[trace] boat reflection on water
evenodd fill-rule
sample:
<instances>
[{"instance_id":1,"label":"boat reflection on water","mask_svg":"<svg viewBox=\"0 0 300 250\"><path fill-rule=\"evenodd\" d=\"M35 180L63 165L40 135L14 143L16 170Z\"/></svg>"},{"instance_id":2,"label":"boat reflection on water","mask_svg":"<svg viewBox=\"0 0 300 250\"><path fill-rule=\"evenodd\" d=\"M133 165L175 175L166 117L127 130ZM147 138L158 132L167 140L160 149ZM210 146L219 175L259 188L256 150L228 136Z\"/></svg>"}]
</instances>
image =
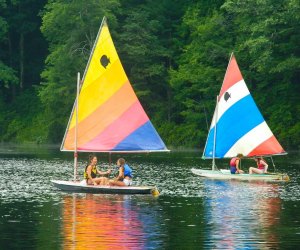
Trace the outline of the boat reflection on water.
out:
<instances>
[{"instance_id":1,"label":"boat reflection on water","mask_svg":"<svg viewBox=\"0 0 300 250\"><path fill-rule=\"evenodd\" d=\"M277 249L279 246L279 240L276 233L276 226L279 222L281 207L281 201L278 194L279 184L260 182L223 181L205 180L206 195L204 199L205 213L204 218L208 227L207 231L208 233L206 241L207 246L214 249L242 249L249 248L262 249L266 248Z\"/></svg>"},{"instance_id":2,"label":"boat reflection on water","mask_svg":"<svg viewBox=\"0 0 300 250\"><path fill-rule=\"evenodd\" d=\"M154 218L147 217L147 211L144 220L146 221L141 221L139 217L139 208L132 200L131 196L121 195L106 195L84 194L75 194L64 197L63 212L63 239L64 237L63 249L142 249L147 247L147 240L145 227L153 222Z\"/></svg>"}]
</instances>

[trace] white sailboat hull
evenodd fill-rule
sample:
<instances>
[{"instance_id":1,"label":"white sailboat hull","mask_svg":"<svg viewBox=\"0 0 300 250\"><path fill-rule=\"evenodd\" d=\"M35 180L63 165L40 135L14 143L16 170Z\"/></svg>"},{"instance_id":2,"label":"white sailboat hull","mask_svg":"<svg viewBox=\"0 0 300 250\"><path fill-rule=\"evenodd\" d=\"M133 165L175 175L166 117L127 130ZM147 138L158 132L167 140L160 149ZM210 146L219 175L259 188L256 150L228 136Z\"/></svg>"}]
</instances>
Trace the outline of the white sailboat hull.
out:
<instances>
[{"instance_id":1,"label":"white sailboat hull","mask_svg":"<svg viewBox=\"0 0 300 250\"><path fill-rule=\"evenodd\" d=\"M88 185L84 182L80 182L55 180L51 180L51 181L54 185L56 187L64 191L82 193L92 193L113 194L152 194L156 189L156 187L148 186L126 186L122 187L118 186L96 186Z\"/></svg>"},{"instance_id":2,"label":"white sailboat hull","mask_svg":"<svg viewBox=\"0 0 300 250\"><path fill-rule=\"evenodd\" d=\"M191 170L193 174L203 177L215 179L221 179L225 180L230 179L246 181L252 181L250 180L257 181L269 181L273 182L280 181L284 182L285 181L289 181L289 179L288 175L284 174L231 174L229 170L225 170L223 169L215 171L211 170L198 169L192 168Z\"/></svg>"}]
</instances>

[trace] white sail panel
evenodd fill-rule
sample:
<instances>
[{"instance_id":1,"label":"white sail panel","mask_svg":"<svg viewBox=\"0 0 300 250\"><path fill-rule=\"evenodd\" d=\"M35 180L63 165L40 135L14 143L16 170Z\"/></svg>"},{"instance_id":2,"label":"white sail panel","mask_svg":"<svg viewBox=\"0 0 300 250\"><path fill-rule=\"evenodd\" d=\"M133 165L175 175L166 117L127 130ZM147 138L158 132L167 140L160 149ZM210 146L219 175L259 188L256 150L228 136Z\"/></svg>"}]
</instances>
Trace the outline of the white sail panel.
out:
<instances>
[{"instance_id":1,"label":"white sail panel","mask_svg":"<svg viewBox=\"0 0 300 250\"><path fill-rule=\"evenodd\" d=\"M218 104L218 117L217 122L229 108L237 102L246 96L250 94L250 93L243 79L242 80L238 82L234 85L229 88L219 99ZM215 126L215 113L212 122L212 127Z\"/></svg>"},{"instance_id":2,"label":"white sail panel","mask_svg":"<svg viewBox=\"0 0 300 250\"><path fill-rule=\"evenodd\" d=\"M224 157L233 157L240 153L244 155L248 155L255 148L259 146L259 145L273 136L273 134L268 126L265 121L264 121L246 134L234 144L230 150L226 153Z\"/></svg>"}]
</instances>

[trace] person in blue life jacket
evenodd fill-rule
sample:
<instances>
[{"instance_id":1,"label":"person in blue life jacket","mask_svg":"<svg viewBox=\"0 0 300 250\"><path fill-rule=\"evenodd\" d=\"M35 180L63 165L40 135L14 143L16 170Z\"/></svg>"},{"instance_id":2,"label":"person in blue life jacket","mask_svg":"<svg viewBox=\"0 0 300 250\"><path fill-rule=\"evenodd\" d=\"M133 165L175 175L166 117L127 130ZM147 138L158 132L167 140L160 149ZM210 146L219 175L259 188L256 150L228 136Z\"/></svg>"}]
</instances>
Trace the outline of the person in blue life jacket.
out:
<instances>
[{"instance_id":1,"label":"person in blue life jacket","mask_svg":"<svg viewBox=\"0 0 300 250\"><path fill-rule=\"evenodd\" d=\"M243 174L244 172L243 170L239 169L239 165L240 161L243 156L243 154L237 154L237 156L232 158L230 161L230 170L231 174Z\"/></svg>"},{"instance_id":2,"label":"person in blue life jacket","mask_svg":"<svg viewBox=\"0 0 300 250\"><path fill-rule=\"evenodd\" d=\"M125 159L121 158L119 158L117 162L117 165L119 169L118 174L118 176L112 180L108 181L111 186L131 186L132 184L132 169L128 166L130 165L126 164Z\"/></svg>"},{"instance_id":3,"label":"person in blue life jacket","mask_svg":"<svg viewBox=\"0 0 300 250\"><path fill-rule=\"evenodd\" d=\"M107 172L99 171L96 165L97 165L97 156L93 155L89 155L89 160L84 172L84 179L85 179L87 184L90 185L109 185L109 180L106 176L105 178L104 175L109 175L111 172L110 168ZM97 175L100 175L100 177L97 177Z\"/></svg>"}]
</instances>

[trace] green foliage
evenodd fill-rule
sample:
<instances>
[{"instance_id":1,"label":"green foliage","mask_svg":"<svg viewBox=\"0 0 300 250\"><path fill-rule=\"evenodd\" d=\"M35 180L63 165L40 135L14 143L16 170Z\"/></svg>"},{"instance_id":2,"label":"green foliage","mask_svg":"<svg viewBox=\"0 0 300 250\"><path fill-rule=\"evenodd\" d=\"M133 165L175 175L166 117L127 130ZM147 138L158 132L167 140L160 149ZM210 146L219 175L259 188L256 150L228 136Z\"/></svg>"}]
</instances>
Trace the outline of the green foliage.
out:
<instances>
[{"instance_id":1,"label":"green foliage","mask_svg":"<svg viewBox=\"0 0 300 250\"><path fill-rule=\"evenodd\" d=\"M179 59L179 66L177 70L173 69L169 70L170 76L170 83L173 89L174 94L174 98L177 104L177 115L174 120L178 124L188 124L200 132L191 134L188 130L184 130L187 136L195 136L189 141L193 142L197 141L199 145L203 147L206 140L200 137L200 135L207 134L208 124L211 120L215 104L216 96L218 93L222 82L222 78L226 68L226 63L228 56L228 49L232 41L231 35L226 36L226 29L228 25L223 17L215 11L212 11L210 15L203 14L201 10L201 5L199 4L188 9L184 18L184 24L190 29L190 43L185 46L184 51Z\"/></svg>"},{"instance_id":2,"label":"green foliage","mask_svg":"<svg viewBox=\"0 0 300 250\"><path fill-rule=\"evenodd\" d=\"M124 60L126 67L130 67L130 75L133 83L137 88L137 92L140 96L147 95L158 85L162 86L155 81L151 85L151 78L158 79L164 74L165 69L163 63L158 63L166 54L165 49L159 44L157 36L153 35L162 27L157 20L151 20L148 13L142 10L131 12L126 19L122 28L123 33L120 35L120 39L123 46L120 46L122 52L126 55L126 59ZM138 66L143 64L143 67Z\"/></svg>"},{"instance_id":3,"label":"green foliage","mask_svg":"<svg viewBox=\"0 0 300 250\"><path fill-rule=\"evenodd\" d=\"M149 10L151 4L153 4L158 1L154 1L151 3L142 3L131 6L127 13L123 15L124 20L119 28L119 36L116 36L116 47L120 54L121 60L138 97L139 97L144 107L150 115L155 113L157 109L157 104L152 100L156 99L161 107L163 102L164 104L167 90L167 83L166 79L167 75L166 63L168 55L168 50L162 43L159 38L160 31L163 29L163 25L154 15L153 11ZM160 16L162 11L159 7L154 10L159 13L158 16Z\"/></svg>"},{"instance_id":4,"label":"green foliage","mask_svg":"<svg viewBox=\"0 0 300 250\"><path fill-rule=\"evenodd\" d=\"M18 78L18 86L15 86L14 82L10 85L6 91L6 96L11 95L10 101L13 100L17 93L22 91L25 88L29 88L35 84L39 84L39 77L46 51L45 42L42 38L39 28L40 24L40 18L38 17L38 13L43 6L46 0L37 1L33 0L17 0L15 1L8 1L1 7L0 28L0 61L15 72Z\"/></svg>"},{"instance_id":5,"label":"green foliage","mask_svg":"<svg viewBox=\"0 0 300 250\"><path fill-rule=\"evenodd\" d=\"M114 23L115 17L112 13L113 8L116 12L119 5L118 0L94 1L96 0L82 1L52 1L47 4L43 13L43 21L41 29L45 37L49 43L49 55L47 56L45 68L41 75L43 80L42 86L39 91L39 95L43 104L47 114L44 118L47 124L44 130L48 132L47 141L58 142L62 140L66 124L70 114L71 109L75 99L77 76L77 72L83 72L100 26L103 16L107 16L111 23Z\"/></svg>"},{"instance_id":6,"label":"green foliage","mask_svg":"<svg viewBox=\"0 0 300 250\"><path fill-rule=\"evenodd\" d=\"M0 60L0 83L2 86L3 87L7 88L11 85L15 84L15 86L18 82L18 76L17 78L15 70L7 66L2 62Z\"/></svg>"},{"instance_id":7,"label":"green foliage","mask_svg":"<svg viewBox=\"0 0 300 250\"><path fill-rule=\"evenodd\" d=\"M14 69L10 67L3 61L2 57L0 57L0 88L2 87L7 88L11 85L14 85L18 83L18 78ZM1 15L0 17L0 40L2 43L4 39L5 40L8 30L8 23ZM0 9L4 10L7 8L6 3L5 1L0 1ZM1 52L0 55L2 54Z\"/></svg>"},{"instance_id":8,"label":"green foliage","mask_svg":"<svg viewBox=\"0 0 300 250\"><path fill-rule=\"evenodd\" d=\"M299 47L297 44L300 37L300 14L299 16L300 5L299 1L289 0L275 2L268 0L261 1L226 1L222 8L226 11L226 14L234 16L234 24L236 28L237 46L241 54L243 54L242 62L251 70L245 73L246 79L251 79L250 83L251 89L270 126L278 137L285 145L290 146L295 145L295 141L289 130L299 123L300 119L299 114L299 95L300 91L299 82Z\"/></svg>"},{"instance_id":9,"label":"green foliage","mask_svg":"<svg viewBox=\"0 0 300 250\"><path fill-rule=\"evenodd\" d=\"M166 138L165 143L171 147L180 148L190 147L193 148L199 148L200 146L200 142L199 141L195 141L194 138L200 138L201 141L205 141L207 135L206 131L205 133L200 129L199 128L198 124L194 123L184 124L178 125L174 123L164 123L164 124L160 126L159 131L160 135L164 138Z\"/></svg>"},{"instance_id":10,"label":"green foliage","mask_svg":"<svg viewBox=\"0 0 300 250\"><path fill-rule=\"evenodd\" d=\"M169 147L204 147L208 129L225 72L230 54L234 52L245 80L252 94L271 129L285 148L299 147L300 133L300 91L299 76L300 5L299 1L291 0L276 1L272 0L236 0L191 1L167 0L139 1L135 0L101 0L75 1L53 0L45 1L24 0L6 1L0 0L0 140L10 141L61 142L75 97L77 72L83 73L103 16L107 17L113 39L126 72L142 104L161 136ZM44 37L40 35L39 27Z\"/></svg>"},{"instance_id":11,"label":"green foliage","mask_svg":"<svg viewBox=\"0 0 300 250\"><path fill-rule=\"evenodd\" d=\"M197 4L187 11L183 21L190 30L190 42L185 47L184 51L179 59L179 69L170 71L171 78L170 82L174 90L174 96L179 108L177 123L194 124L195 115L200 111L196 110L199 99L203 106L207 108L209 114L213 114L214 100L212 93L217 94L221 86L230 52L234 51L240 65L245 79L258 104L271 128L283 144L290 147L295 144L292 134L296 136L294 126L299 123L299 95L300 91L298 82L299 76L299 49L295 42L299 37L299 3L295 1L248 1L225 1L221 8L208 14L201 12L201 3ZM198 124L204 124L204 115L198 119ZM200 137L194 139L201 141ZM291 126L293 133L289 130Z\"/></svg>"},{"instance_id":12,"label":"green foliage","mask_svg":"<svg viewBox=\"0 0 300 250\"><path fill-rule=\"evenodd\" d=\"M7 23L4 18L3 19L0 15L0 41L1 41L7 32L8 26L7 28Z\"/></svg>"},{"instance_id":13,"label":"green foliage","mask_svg":"<svg viewBox=\"0 0 300 250\"><path fill-rule=\"evenodd\" d=\"M0 140L3 141L26 142L37 142L39 141L38 137L44 125L42 122L41 115L35 115L37 114L41 114L42 110L40 101L34 88L24 91L22 95L18 96L14 102L4 109L4 103L0 104L0 110L1 116L3 120L0 119L0 124L1 130L6 132L0 135ZM22 102L22 106L18 105ZM6 123L3 122L6 121Z\"/></svg>"}]
</instances>

